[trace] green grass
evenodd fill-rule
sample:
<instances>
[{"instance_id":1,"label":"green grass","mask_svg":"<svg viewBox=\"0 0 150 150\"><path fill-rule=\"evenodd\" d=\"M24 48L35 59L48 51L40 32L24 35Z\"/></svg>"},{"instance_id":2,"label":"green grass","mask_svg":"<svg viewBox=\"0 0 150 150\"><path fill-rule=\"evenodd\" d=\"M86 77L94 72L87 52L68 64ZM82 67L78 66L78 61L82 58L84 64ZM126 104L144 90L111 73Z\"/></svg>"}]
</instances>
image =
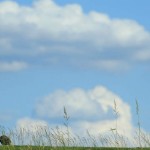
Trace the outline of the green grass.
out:
<instances>
[{"instance_id":1,"label":"green grass","mask_svg":"<svg viewBox=\"0 0 150 150\"><path fill-rule=\"evenodd\" d=\"M112 148L104 147L91 147L93 148L89 147L52 147L46 146L42 147L38 146L0 146L0 150L117 150L115 149L120 150L137 150L135 149L139 150L141 148L116 148L110 147ZM150 149L150 148L142 148L142 150L146 150Z\"/></svg>"}]
</instances>

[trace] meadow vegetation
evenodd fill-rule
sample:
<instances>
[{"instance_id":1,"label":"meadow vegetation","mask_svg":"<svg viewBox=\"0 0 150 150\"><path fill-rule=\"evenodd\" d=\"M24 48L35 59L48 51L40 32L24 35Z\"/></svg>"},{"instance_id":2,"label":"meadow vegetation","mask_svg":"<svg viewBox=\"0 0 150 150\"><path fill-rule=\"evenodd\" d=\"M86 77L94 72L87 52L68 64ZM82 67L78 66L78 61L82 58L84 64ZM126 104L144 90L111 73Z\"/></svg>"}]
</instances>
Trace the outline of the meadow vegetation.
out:
<instances>
[{"instance_id":1,"label":"meadow vegetation","mask_svg":"<svg viewBox=\"0 0 150 150\"><path fill-rule=\"evenodd\" d=\"M131 141L126 137L123 136L118 133L117 119L119 113L117 109L117 105L115 101L114 102L114 114L116 118L116 127L112 129L110 129L110 134L95 136L91 134L87 131L87 136L83 137L79 135L74 135L70 132L69 127L69 116L68 116L66 108L64 106L64 124L65 130L58 126L54 128L44 127L36 127L36 132L32 132L29 130L23 128L17 129L19 128L13 129L6 129L5 127L1 126L0 127L0 135L6 135L11 139L12 143L11 145L0 145L0 150L75 150L81 150L85 149L90 150L96 150L100 149L105 150L111 149L109 150L122 149L120 150L138 149L150 149L150 138L149 134L142 132L140 122L139 109L138 102L136 99L136 111L138 120L137 123L138 127L133 141Z\"/></svg>"}]
</instances>

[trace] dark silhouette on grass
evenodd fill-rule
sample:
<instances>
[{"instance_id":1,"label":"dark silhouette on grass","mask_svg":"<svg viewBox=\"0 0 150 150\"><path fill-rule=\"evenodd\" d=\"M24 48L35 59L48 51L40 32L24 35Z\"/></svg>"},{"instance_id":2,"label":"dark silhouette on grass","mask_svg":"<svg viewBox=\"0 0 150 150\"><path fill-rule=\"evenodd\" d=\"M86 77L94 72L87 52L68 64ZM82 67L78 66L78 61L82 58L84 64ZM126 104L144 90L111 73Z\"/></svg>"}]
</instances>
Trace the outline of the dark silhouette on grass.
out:
<instances>
[{"instance_id":1,"label":"dark silhouette on grass","mask_svg":"<svg viewBox=\"0 0 150 150\"><path fill-rule=\"evenodd\" d=\"M0 136L0 143L3 145L10 145L11 143L11 142L10 138L5 135L1 135L3 136Z\"/></svg>"}]
</instances>

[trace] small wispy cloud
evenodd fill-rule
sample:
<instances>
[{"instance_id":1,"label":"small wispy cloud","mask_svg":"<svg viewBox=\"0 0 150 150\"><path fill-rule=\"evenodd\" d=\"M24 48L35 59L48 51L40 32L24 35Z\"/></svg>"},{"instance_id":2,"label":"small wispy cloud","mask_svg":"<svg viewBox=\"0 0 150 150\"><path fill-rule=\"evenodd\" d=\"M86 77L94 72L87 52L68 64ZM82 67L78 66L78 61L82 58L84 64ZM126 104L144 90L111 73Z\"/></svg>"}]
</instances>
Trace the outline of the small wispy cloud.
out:
<instances>
[{"instance_id":1,"label":"small wispy cloud","mask_svg":"<svg viewBox=\"0 0 150 150\"><path fill-rule=\"evenodd\" d=\"M142 62L150 62L150 49L144 49L140 51L135 55L135 59L137 59Z\"/></svg>"},{"instance_id":2,"label":"small wispy cloud","mask_svg":"<svg viewBox=\"0 0 150 150\"><path fill-rule=\"evenodd\" d=\"M0 72L13 72L22 70L27 68L28 66L28 64L24 62L15 61L11 62L1 62L0 60Z\"/></svg>"}]
</instances>

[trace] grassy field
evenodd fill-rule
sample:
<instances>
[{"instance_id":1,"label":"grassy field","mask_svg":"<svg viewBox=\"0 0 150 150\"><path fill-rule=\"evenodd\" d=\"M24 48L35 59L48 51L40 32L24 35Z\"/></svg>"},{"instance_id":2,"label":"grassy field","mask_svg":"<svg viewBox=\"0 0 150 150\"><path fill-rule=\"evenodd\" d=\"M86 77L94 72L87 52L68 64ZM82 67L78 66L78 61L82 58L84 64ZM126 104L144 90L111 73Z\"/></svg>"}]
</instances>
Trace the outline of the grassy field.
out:
<instances>
[{"instance_id":1,"label":"grassy field","mask_svg":"<svg viewBox=\"0 0 150 150\"><path fill-rule=\"evenodd\" d=\"M42 147L38 146L0 146L0 150L137 150L135 149L139 150L140 149L145 150L149 150L150 148L114 148L110 147L112 148L104 147L96 147L90 148L92 147L52 147L46 146Z\"/></svg>"},{"instance_id":2,"label":"grassy field","mask_svg":"<svg viewBox=\"0 0 150 150\"><path fill-rule=\"evenodd\" d=\"M97 136L91 135L88 131L86 137L82 137L77 135L71 134L69 128L69 118L66 110L64 107L64 127L63 129L57 126L57 127L53 129L51 128L36 127L36 132L31 132L31 130L23 129L15 129L11 130L4 127L0 126L0 135L6 135L11 139L12 143L10 146L4 146L0 145L0 150L133 150L135 149L150 150L150 138L149 134L146 133L146 134L141 131L141 128L139 116L139 110L137 100L136 102L136 107L138 118L138 127L136 132L136 136L132 141L122 135L119 134L118 131L117 127L111 131L111 134L107 135L100 135L96 137ZM116 104L114 100L114 110L116 117L116 121L117 123L117 118L118 112L116 108Z\"/></svg>"}]
</instances>

